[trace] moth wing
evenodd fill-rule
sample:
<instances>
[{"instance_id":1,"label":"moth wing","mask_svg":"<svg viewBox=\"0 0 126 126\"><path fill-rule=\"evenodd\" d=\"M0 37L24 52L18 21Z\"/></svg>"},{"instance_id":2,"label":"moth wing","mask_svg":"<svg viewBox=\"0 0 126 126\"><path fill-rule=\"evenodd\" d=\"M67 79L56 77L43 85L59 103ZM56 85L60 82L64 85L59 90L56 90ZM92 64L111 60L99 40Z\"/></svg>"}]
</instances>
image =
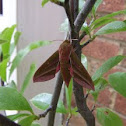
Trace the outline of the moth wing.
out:
<instances>
[{"instance_id":1,"label":"moth wing","mask_svg":"<svg viewBox=\"0 0 126 126\"><path fill-rule=\"evenodd\" d=\"M54 54L47 59L38 69L35 73L33 77L33 82L41 82L49 80L55 77L55 74L59 71L60 67L59 60L59 51L57 50Z\"/></svg>"},{"instance_id":2,"label":"moth wing","mask_svg":"<svg viewBox=\"0 0 126 126\"><path fill-rule=\"evenodd\" d=\"M64 80L67 87L69 86L69 83L71 79L70 68L71 67L70 63L66 63L64 64L63 62L63 65L61 61L60 66L60 68L63 79Z\"/></svg>"},{"instance_id":3,"label":"moth wing","mask_svg":"<svg viewBox=\"0 0 126 126\"><path fill-rule=\"evenodd\" d=\"M70 59L71 57L71 67L70 71L71 75L76 82L82 86L86 88L94 90L94 84L89 74L82 64L74 51L72 51L71 54Z\"/></svg>"}]
</instances>

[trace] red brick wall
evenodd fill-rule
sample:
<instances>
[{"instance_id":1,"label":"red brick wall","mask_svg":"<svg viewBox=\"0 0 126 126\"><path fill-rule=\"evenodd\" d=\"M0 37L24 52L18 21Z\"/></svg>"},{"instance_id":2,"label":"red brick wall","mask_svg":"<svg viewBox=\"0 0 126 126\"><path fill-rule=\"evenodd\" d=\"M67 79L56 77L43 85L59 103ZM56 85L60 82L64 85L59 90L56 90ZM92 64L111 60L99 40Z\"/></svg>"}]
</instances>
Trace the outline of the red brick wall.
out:
<instances>
[{"instance_id":1,"label":"red brick wall","mask_svg":"<svg viewBox=\"0 0 126 126\"><path fill-rule=\"evenodd\" d=\"M123 54L126 55L126 32L123 32L119 33L101 36L97 38L91 43L87 46L83 48L83 52L88 58L89 71L92 75L96 70L98 68L99 68L102 63L109 58L113 56L115 56L119 54ZM122 119L124 123L124 126L126 126L126 98L125 98L120 95L110 87L108 87L103 91L101 92L98 98L98 101L96 105L98 107L108 107L118 114ZM99 15L103 15L108 13L120 10L126 9L126 0L102 0L104 1L97 11L99 11ZM126 60L125 60L118 65L111 70L105 75L107 77L108 74L113 73L119 71L125 71L126 73ZM83 119L82 119L79 114L77 117L73 117L70 122L70 126L86 126L84 123ZM91 108L93 106L94 102L91 96L89 96L88 101L88 106ZM122 20L126 19L126 16L122 15L124 16L118 16L117 18L121 19ZM75 103L73 100L72 104L74 105ZM99 126L98 122L96 125ZM95 114L95 111L94 112Z\"/></svg>"}]
</instances>

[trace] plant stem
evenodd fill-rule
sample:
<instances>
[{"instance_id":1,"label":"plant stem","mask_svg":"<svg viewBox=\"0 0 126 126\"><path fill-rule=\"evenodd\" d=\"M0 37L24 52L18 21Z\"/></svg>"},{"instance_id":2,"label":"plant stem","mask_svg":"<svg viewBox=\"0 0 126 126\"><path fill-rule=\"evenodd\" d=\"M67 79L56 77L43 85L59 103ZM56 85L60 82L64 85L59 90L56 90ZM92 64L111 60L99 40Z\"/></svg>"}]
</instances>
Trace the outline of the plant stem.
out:
<instances>
[{"instance_id":1,"label":"plant stem","mask_svg":"<svg viewBox=\"0 0 126 126\"><path fill-rule=\"evenodd\" d=\"M55 88L52 99L50 107L51 105L52 107L52 108L50 112L49 111L48 124L47 126L54 126L54 122L56 111L57 105L59 98L62 86L63 82L63 80L60 72L59 71L58 75Z\"/></svg>"},{"instance_id":2,"label":"plant stem","mask_svg":"<svg viewBox=\"0 0 126 126\"><path fill-rule=\"evenodd\" d=\"M3 60L3 53L1 53L0 56L0 64ZM4 81L2 79L0 80L1 86L4 86Z\"/></svg>"},{"instance_id":3,"label":"plant stem","mask_svg":"<svg viewBox=\"0 0 126 126\"><path fill-rule=\"evenodd\" d=\"M72 116L70 113L69 115L66 122L66 126L68 126L71 118Z\"/></svg>"}]
</instances>

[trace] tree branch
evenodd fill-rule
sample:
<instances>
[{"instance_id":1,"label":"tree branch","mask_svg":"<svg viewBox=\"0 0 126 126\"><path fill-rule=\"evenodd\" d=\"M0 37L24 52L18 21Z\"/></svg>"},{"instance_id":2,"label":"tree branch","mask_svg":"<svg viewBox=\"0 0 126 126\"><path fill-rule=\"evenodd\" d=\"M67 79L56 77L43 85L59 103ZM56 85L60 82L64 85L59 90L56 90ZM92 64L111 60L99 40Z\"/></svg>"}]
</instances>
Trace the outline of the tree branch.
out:
<instances>
[{"instance_id":1,"label":"tree branch","mask_svg":"<svg viewBox=\"0 0 126 126\"><path fill-rule=\"evenodd\" d=\"M74 23L75 27L75 32L79 32L82 26L85 21L85 20L92 9L92 8L94 5L96 1L97 0L86 0L86 1L82 9L78 15Z\"/></svg>"},{"instance_id":2,"label":"tree branch","mask_svg":"<svg viewBox=\"0 0 126 126\"><path fill-rule=\"evenodd\" d=\"M74 81L73 85L74 83L74 90L73 88L74 91L76 102L78 109L78 111L85 120L87 124L87 126L95 126L95 119L93 113L92 115L92 111L90 111L86 103L86 99L84 97L83 88L78 84Z\"/></svg>"},{"instance_id":3,"label":"tree branch","mask_svg":"<svg viewBox=\"0 0 126 126\"><path fill-rule=\"evenodd\" d=\"M48 126L54 126L54 122L55 116L57 105L59 98L62 86L63 82L63 80L60 72L59 71L58 75L55 88L52 99L50 107L51 105L52 107L52 108L50 112L49 113L48 122Z\"/></svg>"},{"instance_id":4,"label":"tree branch","mask_svg":"<svg viewBox=\"0 0 126 126\"><path fill-rule=\"evenodd\" d=\"M85 98L84 96L83 87L79 85L79 84L74 81L73 82L73 89L75 97L76 102L78 110L78 111L84 119L86 121L87 125L88 126L95 126L95 120L94 116L90 110L89 109L86 103L87 95ZM81 47L79 43L77 41L76 44L77 42L76 49L77 47L76 53L80 60L81 60Z\"/></svg>"},{"instance_id":5,"label":"tree branch","mask_svg":"<svg viewBox=\"0 0 126 126\"><path fill-rule=\"evenodd\" d=\"M74 23L70 9L69 2L69 0L65 0L64 4L64 8L66 12L67 17L69 21L70 26L73 31L74 27Z\"/></svg>"},{"instance_id":6,"label":"tree branch","mask_svg":"<svg viewBox=\"0 0 126 126\"><path fill-rule=\"evenodd\" d=\"M39 115L39 119L45 117L48 113L49 112L52 110L52 106L50 106L50 107L46 109L43 113Z\"/></svg>"},{"instance_id":7,"label":"tree branch","mask_svg":"<svg viewBox=\"0 0 126 126\"><path fill-rule=\"evenodd\" d=\"M79 0L74 0L74 20L75 20L78 14L79 10Z\"/></svg>"},{"instance_id":8,"label":"tree branch","mask_svg":"<svg viewBox=\"0 0 126 126\"><path fill-rule=\"evenodd\" d=\"M79 85L79 84L74 81L73 82L73 89L74 93L77 106L78 110L78 111L86 122L87 124L87 126L95 126L95 120L94 116L90 110L89 109L86 103L86 98L84 98L84 96L83 87ZM74 21L75 23L74 24L75 26L74 33L75 34L71 33L71 38L74 39L78 39L79 37L79 33L80 29L84 22L87 16L91 10L93 6L94 5L96 0L87 0L83 8L79 14L78 15L75 21ZM79 41L75 40L73 40L73 43L77 44L75 46L76 50L77 48L76 53L80 60L81 60L81 49L82 49L80 44ZM84 32L83 37L85 34Z\"/></svg>"}]
</instances>

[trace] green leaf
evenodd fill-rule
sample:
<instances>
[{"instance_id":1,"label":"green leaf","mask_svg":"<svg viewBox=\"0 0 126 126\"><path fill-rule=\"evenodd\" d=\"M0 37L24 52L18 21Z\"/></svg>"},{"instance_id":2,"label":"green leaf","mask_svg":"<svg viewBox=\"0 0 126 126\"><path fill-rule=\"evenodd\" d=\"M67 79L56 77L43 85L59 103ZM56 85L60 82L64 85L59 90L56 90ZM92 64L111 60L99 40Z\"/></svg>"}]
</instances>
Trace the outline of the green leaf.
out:
<instances>
[{"instance_id":1,"label":"green leaf","mask_svg":"<svg viewBox=\"0 0 126 126\"><path fill-rule=\"evenodd\" d=\"M15 42L11 43L10 48L10 54L12 54L19 40L21 34L22 33L17 31L14 36L14 41Z\"/></svg>"},{"instance_id":2,"label":"green leaf","mask_svg":"<svg viewBox=\"0 0 126 126\"><path fill-rule=\"evenodd\" d=\"M31 114L23 113L17 113L19 114L10 115L6 117L9 118L11 120L15 121L23 117L28 116Z\"/></svg>"},{"instance_id":3,"label":"green leaf","mask_svg":"<svg viewBox=\"0 0 126 126\"><path fill-rule=\"evenodd\" d=\"M10 75L8 76L12 76L11 75L16 67L17 67L26 55L31 51L42 46L44 46L49 44L52 42L46 41L40 41L32 43L25 48L19 51L17 55L12 62L12 65L10 69Z\"/></svg>"},{"instance_id":4,"label":"green leaf","mask_svg":"<svg viewBox=\"0 0 126 126\"><path fill-rule=\"evenodd\" d=\"M3 40L11 41L12 36L15 28L16 28L16 25L14 25L9 28L5 28L0 35L0 39L5 39Z\"/></svg>"},{"instance_id":5,"label":"green leaf","mask_svg":"<svg viewBox=\"0 0 126 126\"><path fill-rule=\"evenodd\" d=\"M44 7L44 5L48 3L50 0L42 0L42 4L41 2L42 7Z\"/></svg>"},{"instance_id":6,"label":"green leaf","mask_svg":"<svg viewBox=\"0 0 126 126\"><path fill-rule=\"evenodd\" d=\"M97 70L93 76L92 78L94 82L95 81L103 76L103 74L104 74L109 71L109 70L115 66L125 58L126 56L118 55L119 56L115 56L111 58L110 58L98 69Z\"/></svg>"},{"instance_id":7,"label":"green leaf","mask_svg":"<svg viewBox=\"0 0 126 126\"><path fill-rule=\"evenodd\" d=\"M7 64L9 60L8 58L4 60L0 63L0 76L3 81L6 81L6 74Z\"/></svg>"},{"instance_id":8,"label":"green leaf","mask_svg":"<svg viewBox=\"0 0 126 126\"><path fill-rule=\"evenodd\" d=\"M81 62L87 70L88 66L87 59L85 55L81 54Z\"/></svg>"},{"instance_id":9,"label":"green leaf","mask_svg":"<svg viewBox=\"0 0 126 126\"><path fill-rule=\"evenodd\" d=\"M104 26L95 33L96 37L98 35L108 34L118 32L126 31L126 22L120 21L115 21L113 22L112 22Z\"/></svg>"},{"instance_id":10,"label":"green leaf","mask_svg":"<svg viewBox=\"0 0 126 126\"><path fill-rule=\"evenodd\" d=\"M102 26L107 24L116 20L117 19L111 18L110 19L106 19L102 20L94 25L94 26L91 25L92 28L90 29L92 30Z\"/></svg>"},{"instance_id":11,"label":"green leaf","mask_svg":"<svg viewBox=\"0 0 126 126\"><path fill-rule=\"evenodd\" d=\"M1 39L0 40L0 44L3 44L9 41L2 39Z\"/></svg>"},{"instance_id":12,"label":"green leaf","mask_svg":"<svg viewBox=\"0 0 126 126\"><path fill-rule=\"evenodd\" d=\"M33 126L42 126L39 124L40 123L34 122L30 125Z\"/></svg>"},{"instance_id":13,"label":"green leaf","mask_svg":"<svg viewBox=\"0 0 126 126\"><path fill-rule=\"evenodd\" d=\"M109 19L115 16L122 14L126 14L126 10L122 10L120 11L114 12L110 14L108 14L95 20L92 24L93 25L97 24L102 21L105 20Z\"/></svg>"},{"instance_id":14,"label":"green leaf","mask_svg":"<svg viewBox=\"0 0 126 126\"><path fill-rule=\"evenodd\" d=\"M9 42L7 42L4 44L2 46L3 58L7 55L9 54L10 44L11 38L12 40L12 36L16 27L16 25L11 26L13 27L7 28L0 34L0 38L8 41Z\"/></svg>"},{"instance_id":15,"label":"green leaf","mask_svg":"<svg viewBox=\"0 0 126 126\"><path fill-rule=\"evenodd\" d=\"M102 2L104 0L97 0L94 6L94 8L95 12L96 12L99 6Z\"/></svg>"},{"instance_id":16,"label":"green leaf","mask_svg":"<svg viewBox=\"0 0 126 126\"><path fill-rule=\"evenodd\" d=\"M41 93L43 94L40 94L31 99L32 104L36 107L42 110L46 110L50 105L52 98L52 94L45 93ZM59 99L56 111L59 113L67 113L67 112L64 106L62 101L60 100Z\"/></svg>"},{"instance_id":17,"label":"green leaf","mask_svg":"<svg viewBox=\"0 0 126 126\"><path fill-rule=\"evenodd\" d=\"M72 108L71 113L73 115L77 115L79 113L77 112L78 108L76 107L74 108Z\"/></svg>"},{"instance_id":18,"label":"green leaf","mask_svg":"<svg viewBox=\"0 0 126 126\"><path fill-rule=\"evenodd\" d=\"M28 74L26 76L22 86L21 89L20 93L23 94L27 87L29 83L35 72L36 67L35 64L31 64Z\"/></svg>"},{"instance_id":19,"label":"green leaf","mask_svg":"<svg viewBox=\"0 0 126 126\"><path fill-rule=\"evenodd\" d=\"M68 105L68 111L71 112L71 105L72 95L73 91L72 93L73 89L72 91L73 87L73 80L72 78L69 84L69 85L68 89L66 85L65 87L66 97L67 107Z\"/></svg>"},{"instance_id":20,"label":"green leaf","mask_svg":"<svg viewBox=\"0 0 126 126\"><path fill-rule=\"evenodd\" d=\"M30 112L33 113L32 109L27 101L16 89L7 87L0 87L0 110L16 110L20 111L21 110L25 110Z\"/></svg>"},{"instance_id":21,"label":"green leaf","mask_svg":"<svg viewBox=\"0 0 126 126\"><path fill-rule=\"evenodd\" d=\"M32 122L36 119L36 116L35 115L31 115L21 120L18 124L20 124L22 126L31 126Z\"/></svg>"},{"instance_id":22,"label":"green leaf","mask_svg":"<svg viewBox=\"0 0 126 126\"><path fill-rule=\"evenodd\" d=\"M97 118L99 122L102 126L123 126L123 123L119 116L110 110L106 108L97 108Z\"/></svg>"},{"instance_id":23,"label":"green leaf","mask_svg":"<svg viewBox=\"0 0 126 126\"><path fill-rule=\"evenodd\" d=\"M105 79L101 78L100 78L98 82L95 83L95 91L93 91L91 90L90 92L94 98L95 102L97 99L100 91L104 89L107 85L108 83Z\"/></svg>"},{"instance_id":24,"label":"green leaf","mask_svg":"<svg viewBox=\"0 0 126 126\"><path fill-rule=\"evenodd\" d=\"M119 72L109 75L109 82L112 87L119 93L125 97L126 97L126 73L122 72Z\"/></svg>"}]
</instances>

